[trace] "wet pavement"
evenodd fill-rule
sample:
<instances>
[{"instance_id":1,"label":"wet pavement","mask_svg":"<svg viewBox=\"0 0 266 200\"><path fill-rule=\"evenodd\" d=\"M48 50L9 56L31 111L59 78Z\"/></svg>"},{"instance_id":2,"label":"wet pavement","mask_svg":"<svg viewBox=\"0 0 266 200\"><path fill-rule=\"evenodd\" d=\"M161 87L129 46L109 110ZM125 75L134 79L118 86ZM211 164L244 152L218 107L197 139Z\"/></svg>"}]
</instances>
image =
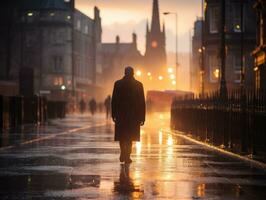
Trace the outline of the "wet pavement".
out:
<instances>
[{"instance_id":1,"label":"wet pavement","mask_svg":"<svg viewBox=\"0 0 266 200\"><path fill-rule=\"evenodd\" d=\"M222 200L258 200L266 200L266 172L255 168L244 162L230 158L209 150L202 146L172 135L164 130L169 128L169 117L165 114L156 114L149 117L141 132L141 142L134 144L132 158L134 162L130 165L120 165L119 160L119 144L113 141L113 126L111 122L106 120L103 115L98 115L93 118L89 116L72 116L62 120L53 121L46 126L40 127L27 126L22 129L1 133L0 162L0 199L34 199L49 200L60 199L69 200L100 199L168 199L191 200L195 199Z\"/></svg>"}]
</instances>

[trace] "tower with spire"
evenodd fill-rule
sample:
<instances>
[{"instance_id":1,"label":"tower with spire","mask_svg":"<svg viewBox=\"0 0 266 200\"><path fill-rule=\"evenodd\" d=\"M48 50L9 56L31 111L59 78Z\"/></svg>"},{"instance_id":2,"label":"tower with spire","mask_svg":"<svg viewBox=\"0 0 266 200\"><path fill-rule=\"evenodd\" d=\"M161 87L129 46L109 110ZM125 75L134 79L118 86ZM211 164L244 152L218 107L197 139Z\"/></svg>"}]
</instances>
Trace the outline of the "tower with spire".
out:
<instances>
[{"instance_id":1,"label":"tower with spire","mask_svg":"<svg viewBox=\"0 0 266 200\"><path fill-rule=\"evenodd\" d=\"M159 10L159 5L158 0L153 0L153 4L152 17L151 27L149 27L149 24L147 20L146 35L146 43L145 62L145 66L147 70L156 75L158 75L163 72L163 71L166 67L166 58L165 39L166 41L165 32L165 26L163 22L163 24L162 31L161 28Z\"/></svg>"}]
</instances>

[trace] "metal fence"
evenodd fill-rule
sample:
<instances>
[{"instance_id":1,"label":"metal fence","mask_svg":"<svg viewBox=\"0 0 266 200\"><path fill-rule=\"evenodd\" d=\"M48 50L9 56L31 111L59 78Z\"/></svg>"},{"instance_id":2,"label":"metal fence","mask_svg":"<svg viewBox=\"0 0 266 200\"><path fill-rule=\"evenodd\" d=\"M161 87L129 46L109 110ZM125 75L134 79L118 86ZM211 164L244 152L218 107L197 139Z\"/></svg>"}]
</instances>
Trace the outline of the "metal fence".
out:
<instances>
[{"instance_id":1,"label":"metal fence","mask_svg":"<svg viewBox=\"0 0 266 200\"><path fill-rule=\"evenodd\" d=\"M266 153L266 92L264 91L257 92L249 91L231 91L226 98L221 98L219 91L202 97L197 97L178 99L174 100L171 107L171 127L172 129L181 131L192 136L197 139L235 152L253 155L259 155L264 156Z\"/></svg>"}]
</instances>

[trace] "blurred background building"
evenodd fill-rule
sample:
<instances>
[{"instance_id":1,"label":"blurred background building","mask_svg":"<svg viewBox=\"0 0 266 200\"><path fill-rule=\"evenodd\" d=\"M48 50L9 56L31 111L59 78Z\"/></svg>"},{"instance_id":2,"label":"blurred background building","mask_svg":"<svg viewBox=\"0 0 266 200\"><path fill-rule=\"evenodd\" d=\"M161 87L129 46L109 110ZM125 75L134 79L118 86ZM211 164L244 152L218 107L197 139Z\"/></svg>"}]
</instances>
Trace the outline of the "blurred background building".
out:
<instances>
[{"instance_id":1,"label":"blurred background building","mask_svg":"<svg viewBox=\"0 0 266 200\"><path fill-rule=\"evenodd\" d=\"M102 46L102 61L103 75L102 77L107 90L111 91L114 83L116 79L121 78L124 74L124 70L125 66L132 66L136 68L136 69L142 66L143 66L143 57L137 47L137 36L134 32L132 35L132 42L127 43L123 42L120 42L120 37L116 35L116 42L114 43L103 43Z\"/></svg>"},{"instance_id":2,"label":"blurred background building","mask_svg":"<svg viewBox=\"0 0 266 200\"><path fill-rule=\"evenodd\" d=\"M0 32L1 36L0 59L1 66L0 75L1 79L16 84L21 95L30 94L34 94L46 96L48 100L55 101L62 100L67 101L73 109L77 101L82 98L87 99L101 93L101 83L99 77L101 73L101 64L99 53L101 50L101 23L100 12L98 8L93 9L95 14L93 20L76 9L74 0L27 0L23 1L15 0L1 4L1 27Z\"/></svg>"}]
</instances>

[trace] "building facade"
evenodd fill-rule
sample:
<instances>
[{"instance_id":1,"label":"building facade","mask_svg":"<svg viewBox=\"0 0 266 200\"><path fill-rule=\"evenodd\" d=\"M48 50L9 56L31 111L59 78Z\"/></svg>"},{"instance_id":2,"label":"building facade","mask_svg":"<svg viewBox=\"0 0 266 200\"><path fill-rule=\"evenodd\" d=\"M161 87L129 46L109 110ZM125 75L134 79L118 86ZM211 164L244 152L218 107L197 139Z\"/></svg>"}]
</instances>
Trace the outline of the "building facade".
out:
<instances>
[{"instance_id":1,"label":"building facade","mask_svg":"<svg viewBox=\"0 0 266 200\"><path fill-rule=\"evenodd\" d=\"M191 46L192 51L191 53L190 70L191 88L192 92L197 93L199 93L201 88L200 89L201 83L201 78L200 71L201 73L202 52L202 48L201 50L202 44L202 28L203 20L200 18L198 18L194 23L194 27L192 39L192 48Z\"/></svg>"},{"instance_id":2,"label":"building facade","mask_svg":"<svg viewBox=\"0 0 266 200\"><path fill-rule=\"evenodd\" d=\"M245 1L237 0L233 1L225 0L225 47L226 51L225 62L225 77L228 90L239 89L242 83L246 89L253 89L254 84L253 59L251 53L256 43L256 31L255 15L253 11L253 7L254 1L243 0ZM202 49L204 57L204 74L203 78L204 82L204 92L209 92L218 90L220 88L221 68L222 59L221 52L221 45L222 41L221 38L222 32L221 26L222 16L221 1L211 0L205 0L205 14L203 36L203 47ZM243 3L243 22L241 17L242 10L242 1ZM194 54L198 50L194 49ZM244 76L241 76L243 72Z\"/></svg>"},{"instance_id":3,"label":"building facade","mask_svg":"<svg viewBox=\"0 0 266 200\"><path fill-rule=\"evenodd\" d=\"M26 0L24 1L13 1L16 6L12 20L13 25L10 30L12 37L8 44L10 51L5 58L1 57L3 66L8 66L3 74L6 74L10 80L18 81L21 77L20 74L25 69L31 69L33 72L33 94L42 95L46 96L50 101L67 101L72 104L82 98L88 98L93 96L94 89L97 85L96 76L97 78L97 72L101 72L100 66L98 65L99 61L95 54L100 50L101 38L101 20L99 10L95 8L95 17L93 20L74 8L75 3L74 0ZM5 65L2 60L6 61Z\"/></svg>"},{"instance_id":4,"label":"building facade","mask_svg":"<svg viewBox=\"0 0 266 200\"><path fill-rule=\"evenodd\" d=\"M254 51L253 50L253 55L255 59L254 65L255 77L255 88L258 90L265 90L266 88L266 2L262 0L257 0L255 4L254 3L254 8L256 12L257 18L257 45Z\"/></svg>"},{"instance_id":5,"label":"building facade","mask_svg":"<svg viewBox=\"0 0 266 200\"><path fill-rule=\"evenodd\" d=\"M116 38L116 42L114 43L103 43L102 46L102 63L103 73L104 85L107 91L111 91L113 84L116 80L121 78L124 74L124 68L127 66L132 66L136 69L139 69L142 65L143 67L143 57L139 51L137 47L137 36L134 32L132 35L132 42L127 43L121 42L120 43L120 38L118 35Z\"/></svg>"},{"instance_id":6,"label":"building facade","mask_svg":"<svg viewBox=\"0 0 266 200\"><path fill-rule=\"evenodd\" d=\"M161 27L160 20L159 8L159 5L158 0L153 0L152 18L151 25L150 27L148 23L147 22L146 35L146 42L145 63L145 69L148 73L149 72L155 76L157 76L163 72L163 69L167 69L166 66L167 63L165 43L166 37L165 32L165 28L164 24L162 29Z\"/></svg>"}]
</instances>

